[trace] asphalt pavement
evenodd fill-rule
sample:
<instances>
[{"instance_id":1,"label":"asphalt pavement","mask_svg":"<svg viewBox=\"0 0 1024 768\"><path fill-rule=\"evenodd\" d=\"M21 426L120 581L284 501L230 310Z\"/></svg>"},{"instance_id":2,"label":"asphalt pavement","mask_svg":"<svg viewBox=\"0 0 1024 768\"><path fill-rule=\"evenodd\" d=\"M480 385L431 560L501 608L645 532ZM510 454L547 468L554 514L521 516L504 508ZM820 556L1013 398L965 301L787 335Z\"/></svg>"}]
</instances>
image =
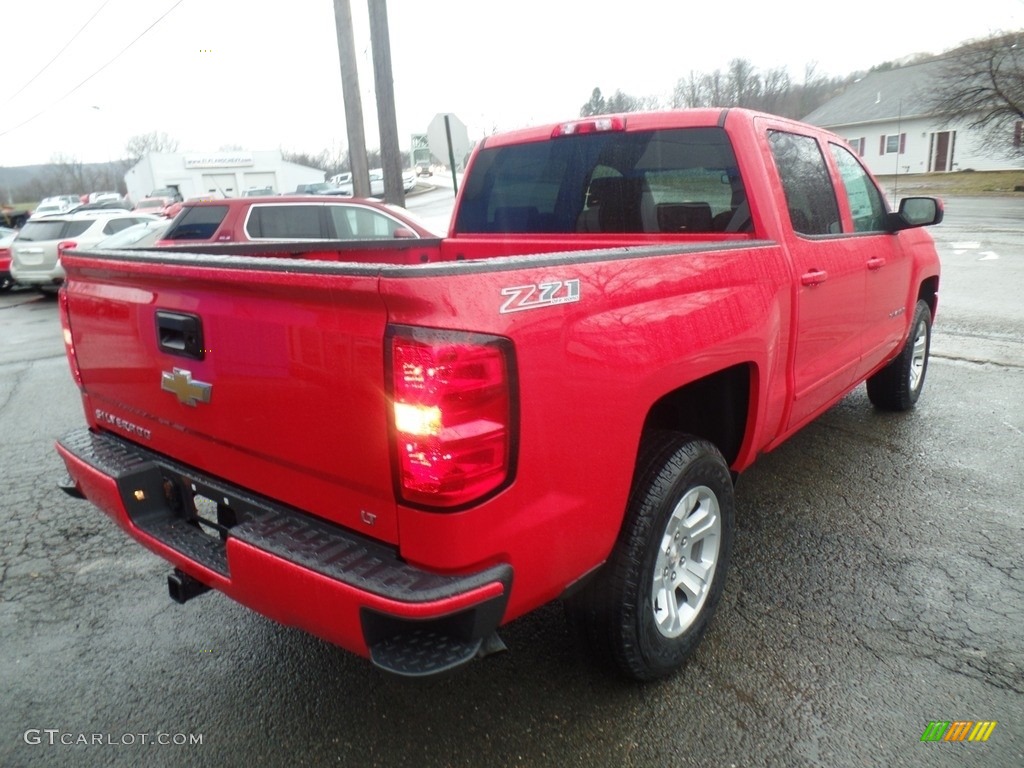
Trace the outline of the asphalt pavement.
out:
<instances>
[{"instance_id":1,"label":"asphalt pavement","mask_svg":"<svg viewBox=\"0 0 1024 768\"><path fill-rule=\"evenodd\" d=\"M1024 200L947 201L947 221L934 229L944 268L931 362L922 399L912 413L893 415L874 411L861 387L743 475L737 489L738 526L732 568L716 619L694 658L676 677L644 687L620 682L592 667L575 646L556 603L515 622L500 633L510 649L442 678L413 683L388 677L361 660L297 630L279 626L213 592L180 607L166 596L167 565L135 544L98 511L55 490L63 471L52 441L82 423L81 404L64 360L55 300L23 290L0 296L0 457L5 491L0 511L0 765L223 766L261 765L430 766L1024 766L1024 493ZM997 722L986 742L922 742L921 736L931 721Z\"/></svg>"}]
</instances>

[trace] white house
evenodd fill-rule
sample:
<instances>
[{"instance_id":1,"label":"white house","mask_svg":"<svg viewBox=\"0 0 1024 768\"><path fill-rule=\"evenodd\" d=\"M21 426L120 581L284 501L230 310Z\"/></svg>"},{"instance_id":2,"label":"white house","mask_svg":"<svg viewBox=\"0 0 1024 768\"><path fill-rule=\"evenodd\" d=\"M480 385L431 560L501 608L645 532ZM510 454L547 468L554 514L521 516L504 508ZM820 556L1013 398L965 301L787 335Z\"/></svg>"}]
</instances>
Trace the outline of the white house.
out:
<instances>
[{"instance_id":1,"label":"white house","mask_svg":"<svg viewBox=\"0 0 1024 768\"><path fill-rule=\"evenodd\" d=\"M1012 160L984 151L980 143L981 133L961 123L950 123L928 110L928 99L935 87L944 62L937 59L890 70L872 72L846 89L843 93L806 116L803 121L831 130L847 139L861 156L872 173L879 175L977 170L1006 170L1024 167L1024 159Z\"/></svg>"},{"instance_id":2,"label":"white house","mask_svg":"<svg viewBox=\"0 0 1024 768\"><path fill-rule=\"evenodd\" d=\"M267 190L272 194L291 191L301 184L323 182L325 174L322 170L301 165L284 160L279 150L262 151L224 151L205 153L150 153L129 169L124 178L129 198L137 202L149 195L153 190L170 187L177 188L183 198L211 195L222 197L236 197L244 195L246 191Z\"/></svg>"}]
</instances>

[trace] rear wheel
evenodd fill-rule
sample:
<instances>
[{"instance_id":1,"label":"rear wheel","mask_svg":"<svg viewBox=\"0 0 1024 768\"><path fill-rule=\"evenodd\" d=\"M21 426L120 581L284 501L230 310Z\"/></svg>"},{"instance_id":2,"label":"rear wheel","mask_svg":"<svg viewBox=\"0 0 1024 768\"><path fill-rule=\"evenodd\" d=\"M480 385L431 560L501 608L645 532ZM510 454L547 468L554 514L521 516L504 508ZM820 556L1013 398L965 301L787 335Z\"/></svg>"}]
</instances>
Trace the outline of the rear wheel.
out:
<instances>
[{"instance_id":1,"label":"rear wheel","mask_svg":"<svg viewBox=\"0 0 1024 768\"><path fill-rule=\"evenodd\" d=\"M734 520L733 486L728 466L716 447L705 440L658 431L645 437L623 527L609 560L585 588L566 602L567 616L591 651L602 661L611 664L628 677L638 680L652 680L669 674L680 668L704 634L723 589L731 548Z\"/></svg>"},{"instance_id":2,"label":"rear wheel","mask_svg":"<svg viewBox=\"0 0 1024 768\"><path fill-rule=\"evenodd\" d=\"M908 410L914 406L922 391L926 374L930 347L931 323L931 313L929 305L921 299L916 306L910 333L899 356L867 380L867 393L872 404L881 410L900 411Z\"/></svg>"}]
</instances>

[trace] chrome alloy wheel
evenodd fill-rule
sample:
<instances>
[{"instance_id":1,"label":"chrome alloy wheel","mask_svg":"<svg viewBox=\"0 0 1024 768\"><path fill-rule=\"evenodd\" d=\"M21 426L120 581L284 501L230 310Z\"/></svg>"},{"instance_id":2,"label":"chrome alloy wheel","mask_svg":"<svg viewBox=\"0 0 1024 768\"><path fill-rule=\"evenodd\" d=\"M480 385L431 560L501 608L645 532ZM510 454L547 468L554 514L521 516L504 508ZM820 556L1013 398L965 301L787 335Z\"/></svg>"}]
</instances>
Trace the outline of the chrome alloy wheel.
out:
<instances>
[{"instance_id":1,"label":"chrome alloy wheel","mask_svg":"<svg viewBox=\"0 0 1024 768\"><path fill-rule=\"evenodd\" d=\"M696 619L709 593L718 561L722 522L718 499L712 490L705 486L697 486L690 489L681 499L669 517L655 563L651 595L653 614L659 632L665 637L674 638L685 632Z\"/></svg>"},{"instance_id":2,"label":"chrome alloy wheel","mask_svg":"<svg viewBox=\"0 0 1024 768\"><path fill-rule=\"evenodd\" d=\"M912 356L909 371L909 388L911 392L916 392L922 382L927 357L928 337L928 328L926 323L922 320L915 329L915 337L913 343Z\"/></svg>"}]
</instances>

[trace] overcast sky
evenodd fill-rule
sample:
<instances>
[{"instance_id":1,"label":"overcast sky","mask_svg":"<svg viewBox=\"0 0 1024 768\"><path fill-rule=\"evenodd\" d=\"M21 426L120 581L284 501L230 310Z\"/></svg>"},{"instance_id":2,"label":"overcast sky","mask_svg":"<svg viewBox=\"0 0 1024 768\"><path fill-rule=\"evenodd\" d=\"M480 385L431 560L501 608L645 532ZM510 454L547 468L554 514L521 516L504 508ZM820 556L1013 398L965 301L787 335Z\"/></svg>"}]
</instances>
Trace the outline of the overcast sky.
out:
<instances>
[{"instance_id":1,"label":"overcast sky","mask_svg":"<svg viewBox=\"0 0 1024 768\"><path fill-rule=\"evenodd\" d=\"M658 0L588 1L538 0L492 3L482 0L387 0L400 145L407 150L410 134L424 132L436 113L451 112L467 125L472 139L491 132L574 117L596 86L608 96L618 88L633 96L656 96L666 103L678 78L725 68L732 58L746 58L760 71L784 65L798 81L810 63L822 75L839 76L921 52L941 53L968 39L1024 28L1024 0L975 0L955 4L900 0L864 0L854 3ZM207 152L232 144L247 150L280 149L315 153L347 146L332 0L39 0L4 0L0 108L0 167L47 162L57 153L90 162L121 158L129 136L161 130L179 141L181 151ZM366 0L351 0L368 147L379 147Z\"/></svg>"}]
</instances>

